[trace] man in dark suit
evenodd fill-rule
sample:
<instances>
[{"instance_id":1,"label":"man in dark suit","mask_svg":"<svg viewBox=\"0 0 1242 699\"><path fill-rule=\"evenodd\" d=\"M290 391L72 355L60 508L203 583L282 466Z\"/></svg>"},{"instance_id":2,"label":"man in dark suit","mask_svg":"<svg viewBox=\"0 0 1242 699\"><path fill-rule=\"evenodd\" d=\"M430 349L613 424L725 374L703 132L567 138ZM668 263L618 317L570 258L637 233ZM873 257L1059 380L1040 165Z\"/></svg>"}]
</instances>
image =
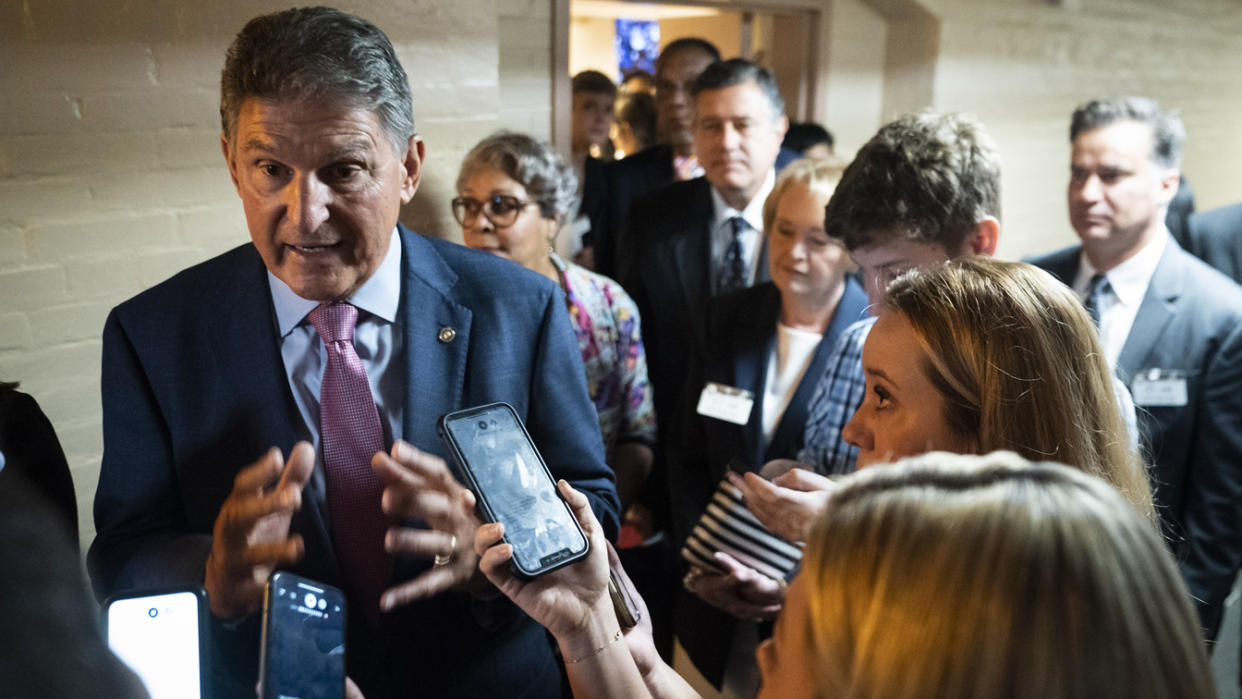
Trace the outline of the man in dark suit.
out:
<instances>
[{"instance_id":1,"label":"man in dark suit","mask_svg":"<svg viewBox=\"0 0 1242 699\"><path fill-rule=\"evenodd\" d=\"M1208 211L1195 213L1189 218L1189 242L1187 250L1242 285L1242 203L1237 203Z\"/></svg>"},{"instance_id":2,"label":"man in dark suit","mask_svg":"<svg viewBox=\"0 0 1242 699\"><path fill-rule=\"evenodd\" d=\"M1098 320L1105 353L1121 379L1129 386L1139 414L1157 509L1209 640L1216 634L1223 606L1242 559L1242 288L1179 247L1163 225L1167 205L1177 189L1184 130L1179 120L1145 97L1090 101L1075 111L1071 126L1072 149L1068 198L1070 220L1082 244L1032 260L1075 289Z\"/></svg>"},{"instance_id":3,"label":"man in dark suit","mask_svg":"<svg viewBox=\"0 0 1242 699\"><path fill-rule=\"evenodd\" d=\"M660 443L667 441L671 424L680 418L682 386L701 340L708 298L768 279L766 253L761 233L763 203L774 182L774 161L787 124L783 102L771 73L739 58L711 64L690 88L695 102L694 138L696 152L706 172L705 176L671 184L634 201L627 226L627 240L632 241L634 254L619 278L640 308ZM657 450L657 463L641 500L653 515L652 531L669 524L669 492L680 481ZM667 624L661 623L671 591L647 588L640 590L653 601L657 641L665 651L672 646ZM677 565L670 559L662 567L667 571ZM666 572L659 582L669 585Z\"/></svg>"},{"instance_id":4,"label":"man in dark suit","mask_svg":"<svg viewBox=\"0 0 1242 699\"><path fill-rule=\"evenodd\" d=\"M631 208L627 237L635 243L634 259L622 272L621 280L640 308L657 417L663 431L678 414L679 396L689 363L701 340L707 300L715 295L744 288L768 278L762 232L762 205L775 180L774 162L787 124L783 102L771 73L740 58L713 64L696 81L691 89L695 101L694 146L706 175L670 185L638 199Z\"/></svg>"},{"instance_id":5,"label":"man in dark suit","mask_svg":"<svg viewBox=\"0 0 1242 699\"><path fill-rule=\"evenodd\" d=\"M131 587L204 584L215 620L217 687L221 696L254 696L263 580L276 567L344 588L349 602L348 672L367 696L558 696L562 678L544 631L481 580L472 548L476 524L465 494L440 460L435 421L446 411L505 400L522 416L553 474L585 492L608 530L615 531L617 502L561 293L555 285L488 255L414 234L397 224L399 209L417 190L425 147L414 131L408 80L386 36L367 21L325 8L287 10L250 21L233 42L222 77L222 149L246 214L253 242L198 265L117 307L106 322L103 345L104 454L95 506L97 532L88 560L97 595Z\"/></svg>"},{"instance_id":6,"label":"man in dark suit","mask_svg":"<svg viewBox=\"0 0 1242 699\"><path fill-rule=\"evenodd\" d=\"M628 250L630 246L622 241L629 208L636 198L680 179L690 179L702 173L694 156L693 113L690 86L707 67L721 59L718 49L707 40L687 36L669 43L656 60L657 145L603 166L599 177L584 183L583 206L591 220L590 238L594 257L594 271L616 279L620 272L619 250Z\"/></svg>"}]
</instances>

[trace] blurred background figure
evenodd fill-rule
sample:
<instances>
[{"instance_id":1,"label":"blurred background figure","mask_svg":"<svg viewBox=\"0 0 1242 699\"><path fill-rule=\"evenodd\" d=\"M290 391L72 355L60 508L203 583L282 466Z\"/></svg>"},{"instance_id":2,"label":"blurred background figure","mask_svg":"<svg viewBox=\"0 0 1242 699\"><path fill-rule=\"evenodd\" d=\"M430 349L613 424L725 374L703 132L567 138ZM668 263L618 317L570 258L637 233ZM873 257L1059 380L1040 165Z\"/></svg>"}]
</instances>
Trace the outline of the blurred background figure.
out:
<instances>
[{"instance_id":1,"label":"blurred background figure","mask_svg":"<svg viewBox=\"0 0 1242 699\"><path fill-rule=\"evenodd\" d=\"M571 148L575 174L581 175L583 163L588 156L604 160L611 159L612 146L609 142L610 128L612 124L614 105L617 95L617 87L608 76L593 70L586 70L572 77Z\"/></svg>"},{"instance_id":2,"label":"blurred background figure","mask_svg":"<svg viewBox=\"0 0 1242 699\"><path fill-rule=\"evenodd\" d=\"M609 139L613 124L617 87L608 76L593 70L586 70L574 75L571 82L572 98L571 127L571 160L577 184L576 192L579 198L578 204L566 219L570 224L568 233L557 240L558 250L565 259L576 259L591 268L595 264L590 250L578 257L584 246L589 247L590 239L584 240L592 228L591 212L600 209L607 192L606 187L602 182L604 162L612 160L613 146Z\"/></svg>"},{"instance_id":3,"label":"blurred background figure","mask_svg":"<svg viewBox=\"0 0 1242 699\"><path fill-rule=\"evenodd\" d=\"M642 92L654 97L656 93L656 85L655 76L643 69L636 68L627 71L623 79L619 90L621 95L630 95Z\"/></svg>"},{"instance_id":4,"label":"blurred background figure","mask_svg":"<svg viewBox=\"0 0 1242 699\"><path fill-rule=\"evenodd\" d=\"M614 159L621 159L647 149L656 144L656 112L655 99L649 94L642 91L619 95L615 108L615 119L612 129L611 141L614 145Z\"/></svg>"},{"instance_id":5,"label":"blurred background figure","mask_svg":"<svg viewBox=\"0 0 1242 699\"><path fill-rule=\"evenodd\" d=\"M70 543L75 553L79 550L78 533L78 512L73 481L62 447L50 422L32 397L17 390L19 384L0 382L0 490L5 489L11 481L21 479L48 502L59 522L70 535Z\"/></svg>"},{"instance_id":6,"label":"blurred background figure","mask_svg":"<svg viewBox=\"0 0 1242 699\"><path fill-rule=\"evenodd\" d=\"M842 242L826 235L823 212L844 167L821 160L797 160L782 172L762 209L771 280L733 294L717 297L708 304L705 349L686 383L683 405L694 406L708 381L751 392L755 399L744 425L701 414L688 415L668 461L675 541L679 549L708 504L729 463L735 459L754 472L769 460L795 457L802 445L807 408L818 377L833 369L825 364L838 334L866 314L867 296L859 283L845 275L851 264ZM696 570L676 606L675 625L677 637L702 676L727 696L752 697L759 683L754 651L759 639L770 635L770 624L755 623L756 618L772 618L760 609L764 604L779 605L783 595L773 579L767 589L754 589L759 572L747 570L727 575Z\"/></svg>"},{"instance_id":7,"label":"blurred background figure","mask_svg":"<svg viewBox=\"0 0 1242 699\"><path fill-rule=\"evenodd\" d=\"M1219 208L1195 213L1190 217L1187 250L1242 285L1242 203L1235 203Z\"/></svg>"},{"instance_id":8,"label":"blurred background figure","mask_svg":"<svg viewBox=\"0 0 1242 699\"><path fill-rule=\"evenodd\" d=\"M77 529L68 530L61 503L46 498L44 489L32 486L14 471L10 460L0 475L0 615L5 631L0 642L0 695L17 699L52 697L97 697L101 699L146 699L147 695L140 680L108 649L100 628L100 612L89 594L78 556Z\"/></svg>"},{"instance_id":9,"label":"blurred background figure","mask_svg":"<svg viewBox=\"0 0 1242 699\"><path fill-rule=\"evenodd\" d=\"M1178 189L1168 204L1165 220L1165 225L1175 240L1185 249L1190 249L1190 220L1195 212L1195 201L1193 188L1184 175L1179 175Z\"/></svg>"},{"instance_id":10,"label":"blurred background figure","mask_svg":"<svg viewBox=\"0 0 1242 699\"><path fill-rule=\"evenodd\" d=\"M608 464L613 468L624 509L629 507L650 470L656 429L638 310L626 292L615 281L565 261L552 250L552 242L574 205L574 173L548 145L522 134L500 132L479 142L464 158L457 181L458 197L453 200L453 214L461 225L467 246L503 257L555 281L565 293L566 304L586 371L588 389L596 410ZM514 274L522 273L515 265Z\"/></svg>"},{"instance_id":11,"label":"blurred background figure","mask_svg":"<svg viewBox=\"0 0 1242 699\"><path fill-rule=\"evenodd\" d=\"M720 60L720 52L713 44L701 38L688 37L675 40L664 47L656 60L655 93L657 117L657 144L606 165L599 193L591 182L584 183L583 210L591 221L589 245L593 250L593 270L616 279L622 271L618 252L628 244L622 241L632 202L640 196L679 180L691 179L704 173L694 155L693 106L690 91L692 84L709 65Z\"/></svg>"},{"instance_id":12,"label":"blurred background figure","mask_svg":"<svg viewBox=\"0 0 1242 699\"><path fill-rule=\"evenodd\" d=\"M834 138L828 130L819 124L808 122L791 122L782 143L783 148L796 152L800 157L815 158L825 158L833 155Z\"/></svg>"}]
</instances>

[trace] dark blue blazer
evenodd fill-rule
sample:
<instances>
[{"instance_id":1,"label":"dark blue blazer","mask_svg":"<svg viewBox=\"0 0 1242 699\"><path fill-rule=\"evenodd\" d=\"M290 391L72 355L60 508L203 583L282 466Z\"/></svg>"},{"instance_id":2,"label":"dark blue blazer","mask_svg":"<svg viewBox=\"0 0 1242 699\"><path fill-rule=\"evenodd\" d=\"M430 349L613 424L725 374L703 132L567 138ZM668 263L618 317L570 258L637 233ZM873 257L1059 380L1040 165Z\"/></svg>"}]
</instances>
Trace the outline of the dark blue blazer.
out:
<instances>
[{"instance_id":1,"label":"dark blue blazer","mask_svg":"<svg viewBox=\"0 0 1242 699\"><path fill-rule=\"evenodd\" d=\"M1195 255L1237 282L1242 284L1242 202L1207 211L1195 213L1189 217L1188 250Z\"/></svg>"},{"instance_id":2,"label":"dark blue blazer","mask_svg":"<svg viewBox=\"0 0 1242 699\"><path fill-rule=\"evenodd\" d=\"M867 296L858 282L848 278L844 293L803 378L778 423L771 442L765 445L762 432L762 407L769 357L776 341L776 326L780 313L780 292L771 281L712 300L708 308L704 351L696 369L688 375L683 402L691 413L706 380L751 391L756 399L746 426L688 413L686 428L678 430L676 453L670 457L668 478L673 502L675 540L679 548L707 506L730 461L737 458L748 470L758 472L768 460L796 457L802 446L809 404L839 333L866 315ZM720 686L736 619L684 591L676 612L676 631L685 650L705 678Z\"/></svg>"},{"instance_id":3,"label":"dark blue blazer","mask_svg":"<svg viewBox=\"0 0 1242 699\"><path fill-rule=\"evenodd\" d=\"M617 278L621 270L621 258L632 250L633 242L625 237L628 214L632 203L639 197L675 181L674 158L671 146L658 144L622 159L602 164L595 172L588 171L583 193L583 209L590 218L592 226L591 236L594 249L594 271L612 278Z\"/></svg>"},{"instance_id":4,"label":"dark blue blazer","mask_svg":"<svg viewBox=\"0 0 1242 699\"><path fill-rule=\"evenodd\" d=\"M1223 607L1242 558L1242 290L1229 279L1185 251L1170 237L1119 357L1116 372L1134 395L1143 445L1151 467L1150 473L1157 510L1209 638L1214 637ZM1134 393L1135 377L1155 369L1185 373L1188 402L1183 406L1144 406L1141 394ZM1078 273L1079 245L1030 260L1070 285Z\"/></svg>"},{"instance_id":5,"label":"dark blue blazer","mask_svg":"<svg viewBox=\"0 0 1242 699\"><path fill-rule=\"evenodd\" d=\"M95 506L97 537L90 550L89 565L96 592L102 597L124 588L201 583L215 519L237 472L274 445L286 452L307 436L285 375L265 268L253 245L247 244L185 271L112 310L103 337L104 454ZM403 438L420 449L447 457L436 433L436 418L449 411L495 401L508 401L522 417L552 471L586 493L607 531L616 532L618 503L612 476L605 464L595 412L588 398L580 356L557 285L506 261L447 242L420 237L401 226L402 286L398 320L404 338L407 395L404 405ZM352 615L348 644L349 672L368 696L557 696L561 682L545 632L499 594L483 599L462 591L446 593L385 615L379 631L368 630L358 614ZM316 469L290 528L305 540L305 557L289 571L345 588L330 533L321 469ZM220 631L221 680L253 698L259 624L252 618L233 631ZM395 579L406 579L426 568L426 561L398 561ZM439 340L442 327L457 331L451 342Z\"/></svg>"}]
</instances>

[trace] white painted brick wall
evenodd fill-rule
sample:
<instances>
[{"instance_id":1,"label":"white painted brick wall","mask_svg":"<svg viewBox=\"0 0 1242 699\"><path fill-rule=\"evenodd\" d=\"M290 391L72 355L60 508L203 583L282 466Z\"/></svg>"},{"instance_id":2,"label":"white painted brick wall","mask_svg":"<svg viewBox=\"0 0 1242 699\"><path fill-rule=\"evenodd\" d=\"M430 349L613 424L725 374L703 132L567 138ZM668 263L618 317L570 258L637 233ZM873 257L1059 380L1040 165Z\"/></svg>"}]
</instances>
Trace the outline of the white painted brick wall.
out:
<instances>
[{"instance_id":1,"label":"white painted brick wall","mask_svg":"<svg viewBox=\"0 0 1242 699\"><path fill-rule=\"evenodd\" d=\"M1235 0L1187 0L1175 3L1158 0L1080 0L1065 7L1025 0L933 0L942 21L940 56L935 79L935 106L941 109L971 111L978 116L998 142L1002 160L1003 233L999 253L1010 259L1067 245L1077 240L1068 222L1065 199L1069 157L1068 128L1072 109L1091 98L1132 94L1148 96L1181 111L1188 133L1183 169L1195 191L1199 210L1242 200L1242 129L1242 6Z\"/></svg>"}]
</instances>

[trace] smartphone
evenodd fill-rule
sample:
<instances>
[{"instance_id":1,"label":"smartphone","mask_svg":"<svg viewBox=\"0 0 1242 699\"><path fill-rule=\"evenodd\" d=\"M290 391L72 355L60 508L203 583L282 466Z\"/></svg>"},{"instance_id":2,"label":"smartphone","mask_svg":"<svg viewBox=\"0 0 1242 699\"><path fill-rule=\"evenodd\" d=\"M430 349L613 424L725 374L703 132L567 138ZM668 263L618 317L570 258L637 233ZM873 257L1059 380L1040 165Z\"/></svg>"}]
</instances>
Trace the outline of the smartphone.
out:
<instances>
[{"instance_id":1,"label":"smartphone","mask_svg":"<svg viewBox=\"0 0 1242 699\"><path fill-rule=\"evenodd\" d=\"M209 676L208 649L208 604L206 594L202 587L119 593L105 602L105 625L109 648L141 679L152 699L200 699L211 695L207 685Z\"/></svg>"},{"instance_id":2,"label":"smartphone","mask_svg":"<svg viewBox=\"0 0 1242 699\"><path fill-rule=\"evenodd\" d=\"M625 587L618 580L615 570L610 569L609 574L608 589L615 614L619 624L624 631L635 627L641 619L641 615L636 604Z\"/></svg>"},{"instance_id":3,"label":"smartphone","mask_svg":"<svg viewBox=\"0 0 1242 699\"><path fill-rule=\"evenodd\" d=\"M475 495L480 516L487 521L503 523L505 541L513 546L511 569L519 578L530 579L585 557L589 550L589 543L568 505L557 490L551 474L515 411L507 403L496 403L446 414L439 419L438 430L455 463L459 478Z\"/></svg>"},{"instance_id":4,"label":"smartphone","mask_svg":"<svg viewBox=\"0 0 1242 699\"><path fill-rule=\"evenodd\" d=\"M260 662L260 698L265 699L340 699L344 697L346 671L345 660L346 606L343 593L337 588L279 570L271 576L265 590Z\"/></svg>"}]
</instances>

